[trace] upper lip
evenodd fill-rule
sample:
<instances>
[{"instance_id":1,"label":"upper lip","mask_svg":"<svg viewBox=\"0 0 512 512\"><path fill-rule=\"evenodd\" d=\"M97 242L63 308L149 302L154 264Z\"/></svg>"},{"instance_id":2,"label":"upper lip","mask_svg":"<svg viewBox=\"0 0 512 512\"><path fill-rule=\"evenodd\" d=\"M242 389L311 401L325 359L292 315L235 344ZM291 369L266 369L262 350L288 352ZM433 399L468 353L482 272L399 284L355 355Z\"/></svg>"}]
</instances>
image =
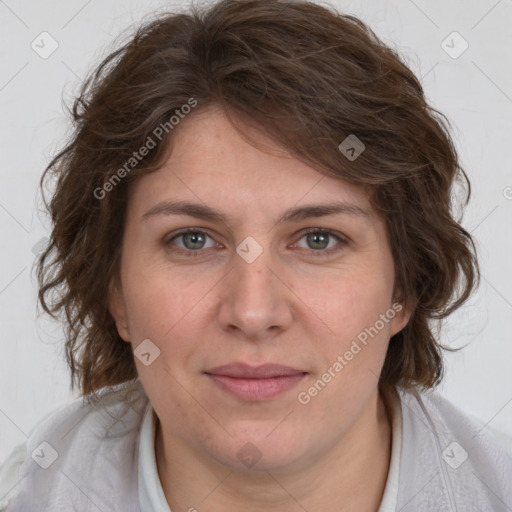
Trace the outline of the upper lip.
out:
<instances>
[{"instance_id":1,"label":"upper lip","mask_svg":"<svg viewBox=\"0 0 512 512\"><path fill-rule=\"evenodd\" d=\"M236 378L248 378L259 379L283 376L299 375L308 372L287 366L278 364L266 364L254 367L244 363L230 363L230 364L219 366L206 371L205 373L210 374L225 376Z\"/></svg>"}]
</instances>

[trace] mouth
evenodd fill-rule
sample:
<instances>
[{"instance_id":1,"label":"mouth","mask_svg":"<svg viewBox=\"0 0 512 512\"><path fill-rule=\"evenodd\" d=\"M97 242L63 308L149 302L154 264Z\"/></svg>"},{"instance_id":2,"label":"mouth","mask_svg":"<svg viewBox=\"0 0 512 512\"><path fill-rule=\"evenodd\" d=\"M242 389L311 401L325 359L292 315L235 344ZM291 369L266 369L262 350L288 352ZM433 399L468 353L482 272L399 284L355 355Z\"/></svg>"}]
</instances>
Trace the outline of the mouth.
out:
<instances>
[{"instance_id":1,"label":"mouth","mask_svg":"<svg viewBox=\"0 0 512 512\"><path fill-rule=\"evenodd\" d=\"M257 401L269 399L281 394L289 390L294 387L309 373L299 369L281 365L273 364L268 364L257 367L252 367L243 363L233 363L228 365L220 366L204 372L220 389L244 401Z\"/></svg>"}]
</instances>

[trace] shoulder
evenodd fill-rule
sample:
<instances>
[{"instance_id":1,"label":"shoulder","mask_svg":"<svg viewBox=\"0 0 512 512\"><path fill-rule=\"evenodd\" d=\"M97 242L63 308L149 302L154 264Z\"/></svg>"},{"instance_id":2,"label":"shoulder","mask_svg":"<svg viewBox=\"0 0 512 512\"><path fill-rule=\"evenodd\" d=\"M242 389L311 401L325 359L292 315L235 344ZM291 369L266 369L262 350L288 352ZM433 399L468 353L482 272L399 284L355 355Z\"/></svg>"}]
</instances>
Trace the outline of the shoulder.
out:
<instances>
[{"instance_id":1,"label":"shoulder","mask_svg":"<svg viewBox=\"0 0 512 512\"><path fill-rule=\"evenodd\" d=\"M512 507L512 437L498 432L460 408L436 391L400 391L403 427L401 470L402 503L410 502L410 510L428 510L421 504L428 503L431 508L434 503L438 510L504 510L504 503ZM417 486L417 494L411 495L411 489Z\"/></svg>"},{"instance_id":2,"label":"shoulder","mask_svg":"<svg viewBox=\"0 0 512 512\"><path fill-rule=\"evenodd\" d=\"M15 447L0 468L0 511L35 510L64 510L63 503L72 503L80 508L81 502L91 493L97 497L96 505L106 510L114 508L108 499L114 499L107 485L120 485L129 488L136 482L139 433L144 412L149 402L140 382L136 380L113 387L102 388L99 393L99 400L92 402L80 397L56 409L45 417L33 428L26 441ZM52 493L48 493L47 488L52 488Z\"/></svg>"},{"instance_id":3,"label":"shoulder","mask_svg":"<svg viewBox=\"0 0 512 512\"><path fill-rule=\"evenodd\" d=\"M411 413L415 412L420 414L428 422L433 422L439 435L447 434L454 435L460 439L470 439L470 445L476 448L480 446L494 450L512 460L512 433L508 434L500 431L485 423L453 403L437 391L423 392L419 391L415 393L402 392L402 403L405 403Z\"/></svg>"}]
</instances>

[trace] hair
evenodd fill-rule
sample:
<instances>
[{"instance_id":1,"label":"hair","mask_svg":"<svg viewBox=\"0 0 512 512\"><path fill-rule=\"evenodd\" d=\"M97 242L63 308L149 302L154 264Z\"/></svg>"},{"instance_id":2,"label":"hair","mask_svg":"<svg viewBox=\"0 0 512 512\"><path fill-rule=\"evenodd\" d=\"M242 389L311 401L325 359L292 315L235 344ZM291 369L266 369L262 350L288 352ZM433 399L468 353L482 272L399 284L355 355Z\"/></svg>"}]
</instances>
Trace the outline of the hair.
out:
<instances>
[{"instance_id":1,"label":"hair","mask_svg":"<svg viewBox=\"0 0 512 512\"><path fill-rule=\"evenodd\" d=\"M72 104L73 129L65 147L50 161L41 178L41 189L49 175L57 178L50 205L42 194L53 223L48 246L37 261L38 298L44 310L54 318L59 314L65 326L65 352L71 375L71 388L79 387L81 394L94 396L103 386L114 386L137 378L132 345L122 340L107 306L111 283L119 283L120 255L130 183L162 166L171 152L175 113L193 115L211 107L221 107L231 118L249 121L294 156L324 174L362 187L368 194L371 206L384 218L395 269L394 297L412 313L407 325L391 338L378 386L381 392L434 388L444 376L442 350L456 350L437 343L432 324L461 307L479 283L480 275L473 238L454 217L452 186L457 182L468 187L463 207L471 196L470 182L460 163L449 133L450 124L444 115L428 105L420 82L395 50L383 43L360 19L308 1L254 0L223 0L203 8L192 5L186 13L163 12L142 23L122 46L111 53L90 73ZM364 144L364 151L356 158L348 158L338 147L351 134ZM134 163L134 152L158 138L158 143Z\"/></svg>"}]
</instances>

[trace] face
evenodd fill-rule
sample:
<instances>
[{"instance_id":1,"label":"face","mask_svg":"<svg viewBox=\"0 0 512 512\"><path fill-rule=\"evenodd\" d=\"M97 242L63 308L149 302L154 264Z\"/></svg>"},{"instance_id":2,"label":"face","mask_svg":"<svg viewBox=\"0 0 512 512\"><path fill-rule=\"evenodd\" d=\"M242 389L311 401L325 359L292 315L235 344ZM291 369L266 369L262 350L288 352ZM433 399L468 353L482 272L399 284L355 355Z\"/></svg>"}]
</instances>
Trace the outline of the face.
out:
<instances>
[{"instance_id":1,"label":"face","mask_svg":"<svg viewBox=\"0 0 512 512\"><path fill-rule=\"evenodd\" d=\"M220 110L210 109L184 119L175 134L172 154L164 167L135 181L128 203L121 262L121 288L111 293L110 309L122 338L133 345L138 374L159 419L163 435L209 459L232 468L248 468L247 455L259 458L258 469L291 468L331 450L356 424L377 391L378 380L390 337L403 328L410 316L393 299L394 268L383 220L372 210L365 193L357 187L325 175L294 158L257 132L246 129L252 138L266 145L265 152L244 141ZM251 369L269 364L288 366L288 371L269 368L267 375L235 375L233 369L215 369L233 363L243 363ZM336 213L305 208L314 205L322 206L345 203ZM206 214L210 208L223 218ZM197 205L186 209L185 202Z\"/></svg>"}]
</instances>

